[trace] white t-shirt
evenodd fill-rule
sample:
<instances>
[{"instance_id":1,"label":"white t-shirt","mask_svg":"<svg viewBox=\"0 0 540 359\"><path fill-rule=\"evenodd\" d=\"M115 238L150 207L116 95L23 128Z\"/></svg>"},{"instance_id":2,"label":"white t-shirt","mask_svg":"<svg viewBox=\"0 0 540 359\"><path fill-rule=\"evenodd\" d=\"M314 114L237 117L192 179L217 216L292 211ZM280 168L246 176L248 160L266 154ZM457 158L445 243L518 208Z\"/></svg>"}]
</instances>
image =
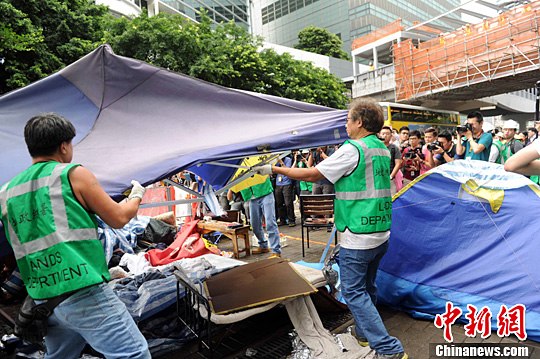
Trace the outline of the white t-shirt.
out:
<instances>
[{"instance_id":1,"label":"white t-shirt","mask_svg":"<svg viewBox=\"0 0 540 359\"><path fill-rule=\"evenodd\" d=\"M336 152L316 166L320 173L331 182L335 184L342 177L351 173L356 168L359 158L358 150L351 144L345 144L339 148ZM340 243L342 247L350 249L370 249L375 248L387 241L390 235L390 231L368 234L354 234L347 229L340 236Z\"/></svg>"},{"instance_id":2,"label":"white t-shirt","mask_svg":"<svg viewBox=\"0 0 540 359\"><path fill-rule=\"evenodd\" d=\"M535 140L530 144L536 149L540 156L540 140L537 139Z\"/></svg>"}]
</instances>

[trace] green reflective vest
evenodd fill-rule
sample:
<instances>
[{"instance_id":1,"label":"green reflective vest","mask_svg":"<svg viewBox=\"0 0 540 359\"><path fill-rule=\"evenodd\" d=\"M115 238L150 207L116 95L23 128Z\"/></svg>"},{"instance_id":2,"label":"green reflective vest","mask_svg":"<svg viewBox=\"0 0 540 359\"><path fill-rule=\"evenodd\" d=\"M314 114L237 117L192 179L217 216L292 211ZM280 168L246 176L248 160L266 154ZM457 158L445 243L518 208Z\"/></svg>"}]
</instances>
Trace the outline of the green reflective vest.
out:
<instances>
[{"instance_id":1,"label":"green reflective vest","mask_svg":"<svg viewBox=\"0 0 540 359\"><path fill-rule=\"evenodd\" d=\"M494 163L503 164L504 164L511 155L511 152L509 147L504 143L499 140L495 140L494 142L493 140L493 145L497 148L498 152L499 153L497 158Z\"/></svg>"},{"instance_id":2,"label":"green reflective vest","mask_svg":"<svg viewBox=\"0 0 540 359\"><path fill-rule=\"evenodd\" d=\"M79 165L75 164L62 164L53 161L34 164L2 187L0 191L0 206L1 216L8 240L13 248L19 269L29 295L35 299L46 299L96 284L110 279L102 245L98 239L96 217L84 209L77 200L71 188L68 176L69 171Z\"/></svg>"},{"instance_id":3,"label":"green reflective vest","mask_svg":"<svg viewBox=\"0 0 540 359\"><path fill-rule=\"evenodd\" d=\"M240 191L241 194L244 201L250 201L248 200L259 198L273 192L273 187L269 175L265 181L265 182L246 188Z\"/></svg>"},{"instance_id":4,"label":"green reflective vest","mask_svg":"<svg viewBox=\"0 0 540 359\"><path fill-rule=\"evenodd\" d=\"M300 181L299 182L299 187L301 191L307 191L311 192L312 190L312 182ZM297 165L298 168L307 168L306 164L303 162L298 162Z\"/></svg>"},{"instance_id":5,"label":"green reflective vest","mask_svg":"<svg viewBox=\"0 0 540 359\"><path fill-rule=\"evenodd\" d=\"M359 161L352 173L339 179L335 184L336 199L335 204L335 222L337 230L344 232L347 228L354 234L365 234L389 231L391 224L391 215L392 203L390 187L390 156L389 151L384 144L373 134L359 140L347 140L345 144L349 143L359 151Z\"/></svg>"}]
</instances>

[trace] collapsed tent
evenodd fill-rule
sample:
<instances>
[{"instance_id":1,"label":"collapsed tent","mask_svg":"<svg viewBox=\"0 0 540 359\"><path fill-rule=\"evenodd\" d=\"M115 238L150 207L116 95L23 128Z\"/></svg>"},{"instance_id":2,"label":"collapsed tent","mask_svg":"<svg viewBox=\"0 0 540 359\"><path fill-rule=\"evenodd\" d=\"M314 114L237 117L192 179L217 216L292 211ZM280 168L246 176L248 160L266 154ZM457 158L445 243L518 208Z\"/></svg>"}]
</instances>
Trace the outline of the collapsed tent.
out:
<instances>
[{"instance_id":1,"label":"collapsed tent","mask_svg":"<svg viewBox=\"0 0 540 359\"><path fill-rule=\"evenodd\" d=\"M226 88L152 66L144 62L115 55L109 45L104 45L55 74L28 86L0 97L0 164L0 185L6 182L30 164L23 135L24 125L30 117L43 112L56 112L73 122L78 133L73 142L75 148L73 162L81 163L94 172L107 192L113 196L118 196L129 187L132 178L148 185L196 164L271 151L280 151L342 142L347 136L345 130L346 111L250 92ZM224 167L212 166L211 172L222 170ZM217 176L221 182L224 176Z\"/></svg>"},{"instance_id":2,"label":"collapsed tent","mask_svg":"<svg viewBox=\"0 0 540 359\"><path fill-rule=\"evenodd\" d=\"M467 304L472 304L479 310L486 305L492 313L492 329L497 329L497 316L503 303L509 308L517 304L524 304L526 308L526 330L529 339L540 341L540 242L536 240L540 221L537 211L540 206L540 188L523 176L503 171L503 166L480 161L460 160L436 168L422 176L394 197L390 248L381 263L377 279L381 302L420 317L429 318L445 312L445 304L448 300L463 311L462 321L468 312Z\"/></svg>"}]
</instances>

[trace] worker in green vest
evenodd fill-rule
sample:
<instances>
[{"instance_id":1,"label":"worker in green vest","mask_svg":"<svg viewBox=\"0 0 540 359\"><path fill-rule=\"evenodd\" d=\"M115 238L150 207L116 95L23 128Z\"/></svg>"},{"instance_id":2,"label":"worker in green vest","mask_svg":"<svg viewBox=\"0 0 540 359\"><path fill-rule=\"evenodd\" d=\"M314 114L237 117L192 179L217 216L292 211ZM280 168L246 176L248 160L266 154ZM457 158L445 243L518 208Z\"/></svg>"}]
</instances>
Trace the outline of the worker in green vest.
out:
<instances>
[{"instance_id":1,"label":"worker in green vest","mask_svg":"<svg viewBox=\"0 0 540 359\"><path fill-rule=\"evenodd\" d=\"M73 153L72 139L77 135L73 124L61 116L53 113L47 113L30 118L24 129L24 136L33 164L0 188L0 212L7 239L12 247L22 277L30 297L41 305L61 300L47 320L48 325L45 340L47 353L44 358L78 358L87 343L107 358L150 358L148 345L125 306L106 283L110 278L102 244L98 239L96 214L113 228L121 228L136 214L145 190L138 182L132 181L133 187L127 201L120 203L113 201L100 185L92 172L77 164L71 164Z\"/></svg>"},{"instance_id":2,"label":"worker in green vest","mask_svg":"<svg viewBox=\"0 0 540 359\"><path fill-rule=\"evenodd\" d=\"M343 296L355 319L353 333L361 344L368 345L376 351L376 358L408 358L400 341L389 335L376 308L376 294L375 277L380 262L387 250L390 233L392 203L390 189L390 154L384 143L379 140L376 135L382 128L384 121L383 111L378 103L370 99L356 99L350 104L345 128L350 138L337 151L313 168L286 168L267 165L253 168L259 174L282 174L294 179L313 182L325 178L335 185L336 198L335 203L335 225L340 234L340 276Z\"/></svg>"}]
</instances>

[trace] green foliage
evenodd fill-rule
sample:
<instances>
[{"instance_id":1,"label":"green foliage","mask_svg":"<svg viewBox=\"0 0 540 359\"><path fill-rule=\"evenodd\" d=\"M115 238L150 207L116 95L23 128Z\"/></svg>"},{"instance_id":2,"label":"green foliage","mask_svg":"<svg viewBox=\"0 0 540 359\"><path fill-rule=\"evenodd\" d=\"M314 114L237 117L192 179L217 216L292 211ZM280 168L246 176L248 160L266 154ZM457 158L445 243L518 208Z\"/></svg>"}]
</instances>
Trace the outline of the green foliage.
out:
<instances>
[{"instance_id":1,"label":"green foliage","mask_svg":"<svg viewBox=\"0 0 540 359\"><path fill-rule=\"evenodd\" d=\"M191 22L180 16L162 14L149 18L145 13L133 19L117 18L108 15L106 8L94 5L86 0L61 1L57 0L0 0L0 56L5 56L6 64L0 67L1 93L23 86L53 73L84 56L102 43L109 43L116 54L138 59L169 70L182 73L224 86L290 98L336 108L346 108L345 86L339 79L307 62L294 60L290 55L279 55L270 50L260 51L262 40L254 37L232 22L215 26L207 16L203 15L200 23Z\"/></svg>"},{"instance_id":2,"label":"green foliage","mask_svg":"<svg viewBox=\"0 0 540 359\"><path fill-rule=\"evenodd\" d=\"M50 0L0 0L0 56L5 58L5 64L0 66L0 94L29 84L53 73L82 57L95 48L103 36L102 28L103 19L108 16L108 8L101 6L97 6L86 0L72 0L68 1Z\"/></svg>"},{"instance_id":3,"label":"green foliage","mask_svg":"<svg viewBox=\"0 0 540 359\"><path fill-rule=\"evenodd\" d=\"M313 26L308 26L298 33L299 43L295 47L295 48L327 56L348 60L350 59L349 55L342 49L343 42L338 36L325 29Z\"/></svg>"},{"instance_id":4,"label":"green foliage","mask_svg":"<svg viewBox=\"0 0 540 359\"><path fill-rule=\"evenodd\" d=\"M138 59L169 70L182 73L224 86L290 98L336 108L346 108L345 85L337 78L326 71L315 67L311 63L295 60L289 55L279 55L269 50L259 51L262 43L260 39L253 37L242 28L231 22L214 27L207 16L203 16L199 24L190 22L179 16L161 14L153 17L142 15L132 20L122 19L114 19L108 24L105 39L117 54Z\"/></svg>"}]
</instances>

